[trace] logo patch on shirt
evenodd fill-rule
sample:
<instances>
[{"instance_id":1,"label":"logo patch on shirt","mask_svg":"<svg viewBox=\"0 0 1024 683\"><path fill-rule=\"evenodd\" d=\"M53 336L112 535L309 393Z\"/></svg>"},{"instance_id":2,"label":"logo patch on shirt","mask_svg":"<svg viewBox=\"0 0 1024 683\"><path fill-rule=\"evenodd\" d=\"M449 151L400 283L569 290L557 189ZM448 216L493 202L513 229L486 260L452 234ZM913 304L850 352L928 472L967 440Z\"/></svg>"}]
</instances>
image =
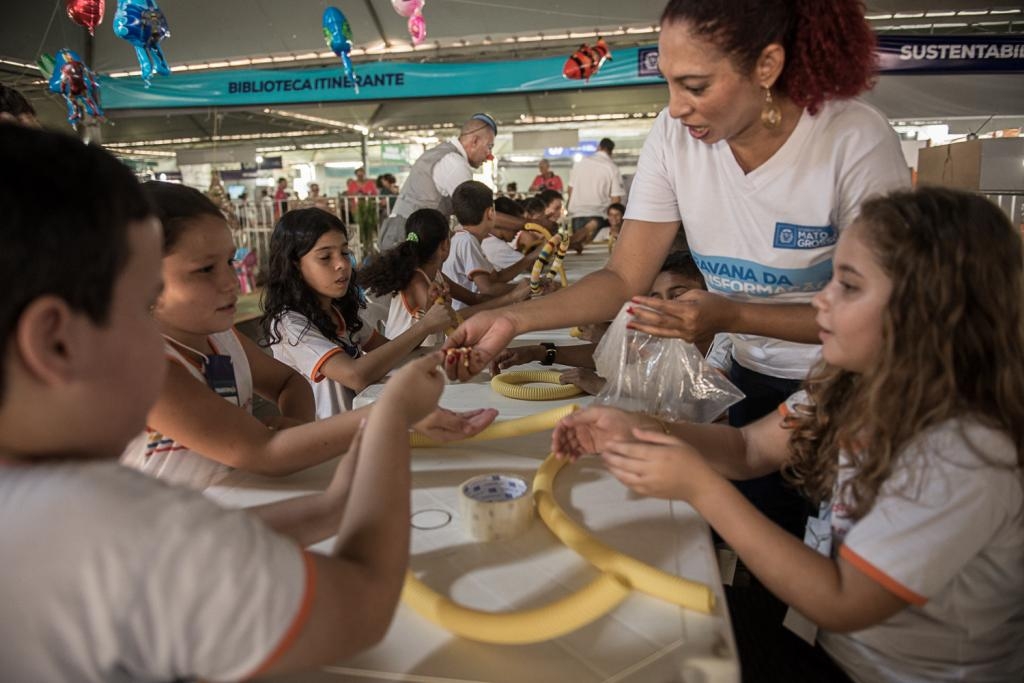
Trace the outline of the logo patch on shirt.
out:
<instances>
[{"instance_id":1,"label":"logo patch on shirt","mask_svg":"<svg viewBox=\"0 0 1024 683\"><path fill-rule=\"evenodd\" d=\"M778 222L775 227L773 247L781 249L815 249L834 245L837 241L836 229L832 225L820 226L804 226Z\"/></svg>"}]
</instances>

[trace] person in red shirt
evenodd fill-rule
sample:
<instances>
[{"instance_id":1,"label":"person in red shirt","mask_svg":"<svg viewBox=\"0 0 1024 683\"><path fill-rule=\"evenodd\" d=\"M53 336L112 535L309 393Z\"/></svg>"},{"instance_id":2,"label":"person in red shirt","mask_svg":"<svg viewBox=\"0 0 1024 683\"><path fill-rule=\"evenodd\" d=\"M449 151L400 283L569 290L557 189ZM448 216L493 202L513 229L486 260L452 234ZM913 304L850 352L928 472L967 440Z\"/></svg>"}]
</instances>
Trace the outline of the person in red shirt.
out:
<instances>
[{"instance_id":1,"label":"person in red shirt","mask_svg":"<svg viewBox=\"0 0 1024 683\"><path fill-rule=\"evenodd\" d=\"M378 189L374 180L367 179L365 168L361 167L355 170L355 178L350 178L347 182L347 195L378 195Z\"/></svg>"},{"instance_id":2,"label":"person in red shirt","mask_svg":"<svg viewBox=\"0 0 1024 683\"><path fill-rule=\"evenodd\" d=\"M554 190L559 192L563 192L563 184L560 177L550 170L550 163L545 159L541 159L538 164L540 173L534 179L529 189L530 192L538 192L547 189Z\"/></svg>"}]
</instances>

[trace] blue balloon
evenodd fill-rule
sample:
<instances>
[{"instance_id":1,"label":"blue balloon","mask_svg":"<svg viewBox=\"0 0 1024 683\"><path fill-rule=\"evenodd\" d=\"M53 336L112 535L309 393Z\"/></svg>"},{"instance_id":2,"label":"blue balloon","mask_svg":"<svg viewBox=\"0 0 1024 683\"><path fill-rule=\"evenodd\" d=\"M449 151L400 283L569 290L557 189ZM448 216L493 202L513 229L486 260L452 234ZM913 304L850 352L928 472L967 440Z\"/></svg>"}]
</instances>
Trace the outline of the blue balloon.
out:
<instances>
[{"instance_id":1,"label":"blue balloon","mask_svg":"<svg viewBox=\"0 0 1024 683\"><path fill-rule=\"evenodd\" d=\"M73 126L80 122L86 114L99 118L103 118L103 112L99 102L99 84L94 74L84 63L76 52L64 47L55 54L54 59L53 70L48 82L49 91L63 96L67 107L67 120Z\"/></svg>"},{"instance_id":2,"label":"blue balloon","mask_svg":"<svg viewBox=\"0 0 1024 683\"><path fill-rule=\"evenodd\" d=\"M353 81L355 92L358 93L358 86L350 56L352 45L352 33L351 26L344 14L336 7L331 6L325 9L322 23L325 43L342 61L346 75Z\"/></svg>"},{"instance_id":3,"label":"blue balloon","mask_svg":"<svg viewBox=\"0 0 1024 683\"><path fill-rule=\"evenodd\" d=\"M143 80L147 86L154 74L168 76L171 72L159 44L162 40L170 36L169 26L163 13L159 8L155 0L119 0L113 21L114 34L134 45L137 58L140 65Z\"/></svg>"}]
</instances>

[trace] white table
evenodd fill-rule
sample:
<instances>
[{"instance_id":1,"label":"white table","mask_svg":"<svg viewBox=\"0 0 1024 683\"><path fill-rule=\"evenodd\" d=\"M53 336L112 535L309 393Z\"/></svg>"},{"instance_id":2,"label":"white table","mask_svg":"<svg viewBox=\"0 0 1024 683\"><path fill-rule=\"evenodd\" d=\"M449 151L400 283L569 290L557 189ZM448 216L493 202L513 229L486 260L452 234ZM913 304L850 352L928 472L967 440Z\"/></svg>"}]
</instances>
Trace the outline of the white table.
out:
<instances>
[{"instance_id":1,"label":"white table","mask_svg":"<svg viewBox=\"0 0 1024 683\"><path fill-rule=\"evenodd\" d=\"M666 571L708 584L718 599L713 615L702 615L635 592L599 621L552 641L520 646L491 645L462 639L425 620L403 604L382 644L354 658L316 672L274 679L282 682L405 681L424 683L515 682L739 681L739 668L715 556L707 526L688 504L636 497L604 471L594 458L563 469L556 482L555 497L566 512L607 544ZM538 518L524 535L505 542L475 543L462 528L458 507L459 484L477 474L499 472L515 474L529 481L549 449L550 433L435 449L416 449L413 454L413 526L451 516L449 523L432 530L412 530L411 566L427 585L467 606L494 612L543 605L583 586L598 575L590 564L555 539ZM323 489L333 473L333 461L286 478L272 479L237 472L207 494L228 506L248 506ZM440 404L457 411L487 406L497 407L503 420L586 399L537 402L519 401L494 394L484 376L470 383L447 385ZM357 405L374 401L382 387L375 384L356 398ZM560 342L568 340L567 329L530 336ZM604 245L589 247L599 259L598 268L607 254ZM326 551L331 541L316 546Z\"/></svg>"}]
</instances>

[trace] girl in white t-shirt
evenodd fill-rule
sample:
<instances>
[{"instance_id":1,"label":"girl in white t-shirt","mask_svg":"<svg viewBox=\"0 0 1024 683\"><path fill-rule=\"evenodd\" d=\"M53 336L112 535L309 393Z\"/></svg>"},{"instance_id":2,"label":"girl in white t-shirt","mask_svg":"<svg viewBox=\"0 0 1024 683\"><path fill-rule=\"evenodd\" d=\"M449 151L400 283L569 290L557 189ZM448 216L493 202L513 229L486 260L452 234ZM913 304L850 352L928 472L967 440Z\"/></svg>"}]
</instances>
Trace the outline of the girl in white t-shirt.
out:
<instances>
[{"instance_id":1,"label":"girl in white t-shirt","mask_svg":"<svg viewBox=\"0 0 1024 683\"><path fill-rule=\"evenodd\" d=\"M491 298L471 291L450 280L440 269L448 257L451 245L448 219L436 209L420 209L410 215L405 226L406 236L404 241L384 252L375 256L359 271L359 284L375 296L392 295L385 333L392 338L413 327L435 303L440 296L449 301L454 298L468 305L459 311L459 317L464 319L481 310L497 307L525 299L529 293L528 283L522 283L509 293ZM443 331L425 338L426 344L441 344L444 340Z\"/></svg>"},{"instance_id":2,"label":"girl in white t-shirt","mask_svg":"<svg viewBox=\"0 0 1024 683\"><path fill-rule=\"evenodd\" d=\"M1024 313L1024 257L1021 236L997 207L980 196L934 187L867 201L853 225L839 237L833 279L814 299L823 357L801 391L781 406L782 418L770 415L742 429L713 425L657 425L650 419L599 407L565 419L554 435L555 451L572 457L582 454L581 443L594 444L612 474L638 493L688 501L731 546L762 585L791 607L784 624L807 640L817 637L826 655L855 681L1024 681ZM809 520L804 544L787 534L742 498L726 479L745 479L780 469L812 499L823 503L819 518ZM758 655L777 657L770 663L745 657L743 638L736 637L745 665L792 680L811 680L795 667L821 655L775 624L766 624L757 632ZM733 618L738 631L751 617Z\"/></svg>"},{"instance_id":3,"label":"girl in white t-shirt","mask_svg":"<svg viewBox=\"0 0 1024 683\"><path fill-rule=\"evenodd\" d=\"M313 424L316 406L308 384L303 377L265 353L252 341L232 329L239 286L233 265L234 248L231 233L222 213L204 194L185 186L153 182L143 187L163 227L163 290L152 311L165 339L168 373L158 401L147 416L147 430L131 443L121 458L124 463L156 477L198 489L219 483L234 467L268 475L286 475L343 454L365 413L361 411ZM474 413L456 414L439 409L416 425L416 429L444 439L462 438L485 427L494 414ZM252 415L253 393L277 404L281 415L261 420Z\"/></svg>"},{"instance_id":4,"label":"girl in white t-shirt","mask_svg":"<svg viewBox=\"0 0 1024 683\"><path fill-rule=\"evenodd\" d=\"M264 313L261 322L266 338L263 343L272 350L274 357L306 378L313 387L318 418L322 419L351 408L352 397L387 374L427 338L454 324L454 315L444 303L432 304L420 318L399 334L388 332L390 340L365 325L359 316L360 302L355 283L357 276L350 259L347 229L338 217L317 207L288 212L277 222L271 239L269 273L263 296Z\"/></svg>"}]
</instances>

